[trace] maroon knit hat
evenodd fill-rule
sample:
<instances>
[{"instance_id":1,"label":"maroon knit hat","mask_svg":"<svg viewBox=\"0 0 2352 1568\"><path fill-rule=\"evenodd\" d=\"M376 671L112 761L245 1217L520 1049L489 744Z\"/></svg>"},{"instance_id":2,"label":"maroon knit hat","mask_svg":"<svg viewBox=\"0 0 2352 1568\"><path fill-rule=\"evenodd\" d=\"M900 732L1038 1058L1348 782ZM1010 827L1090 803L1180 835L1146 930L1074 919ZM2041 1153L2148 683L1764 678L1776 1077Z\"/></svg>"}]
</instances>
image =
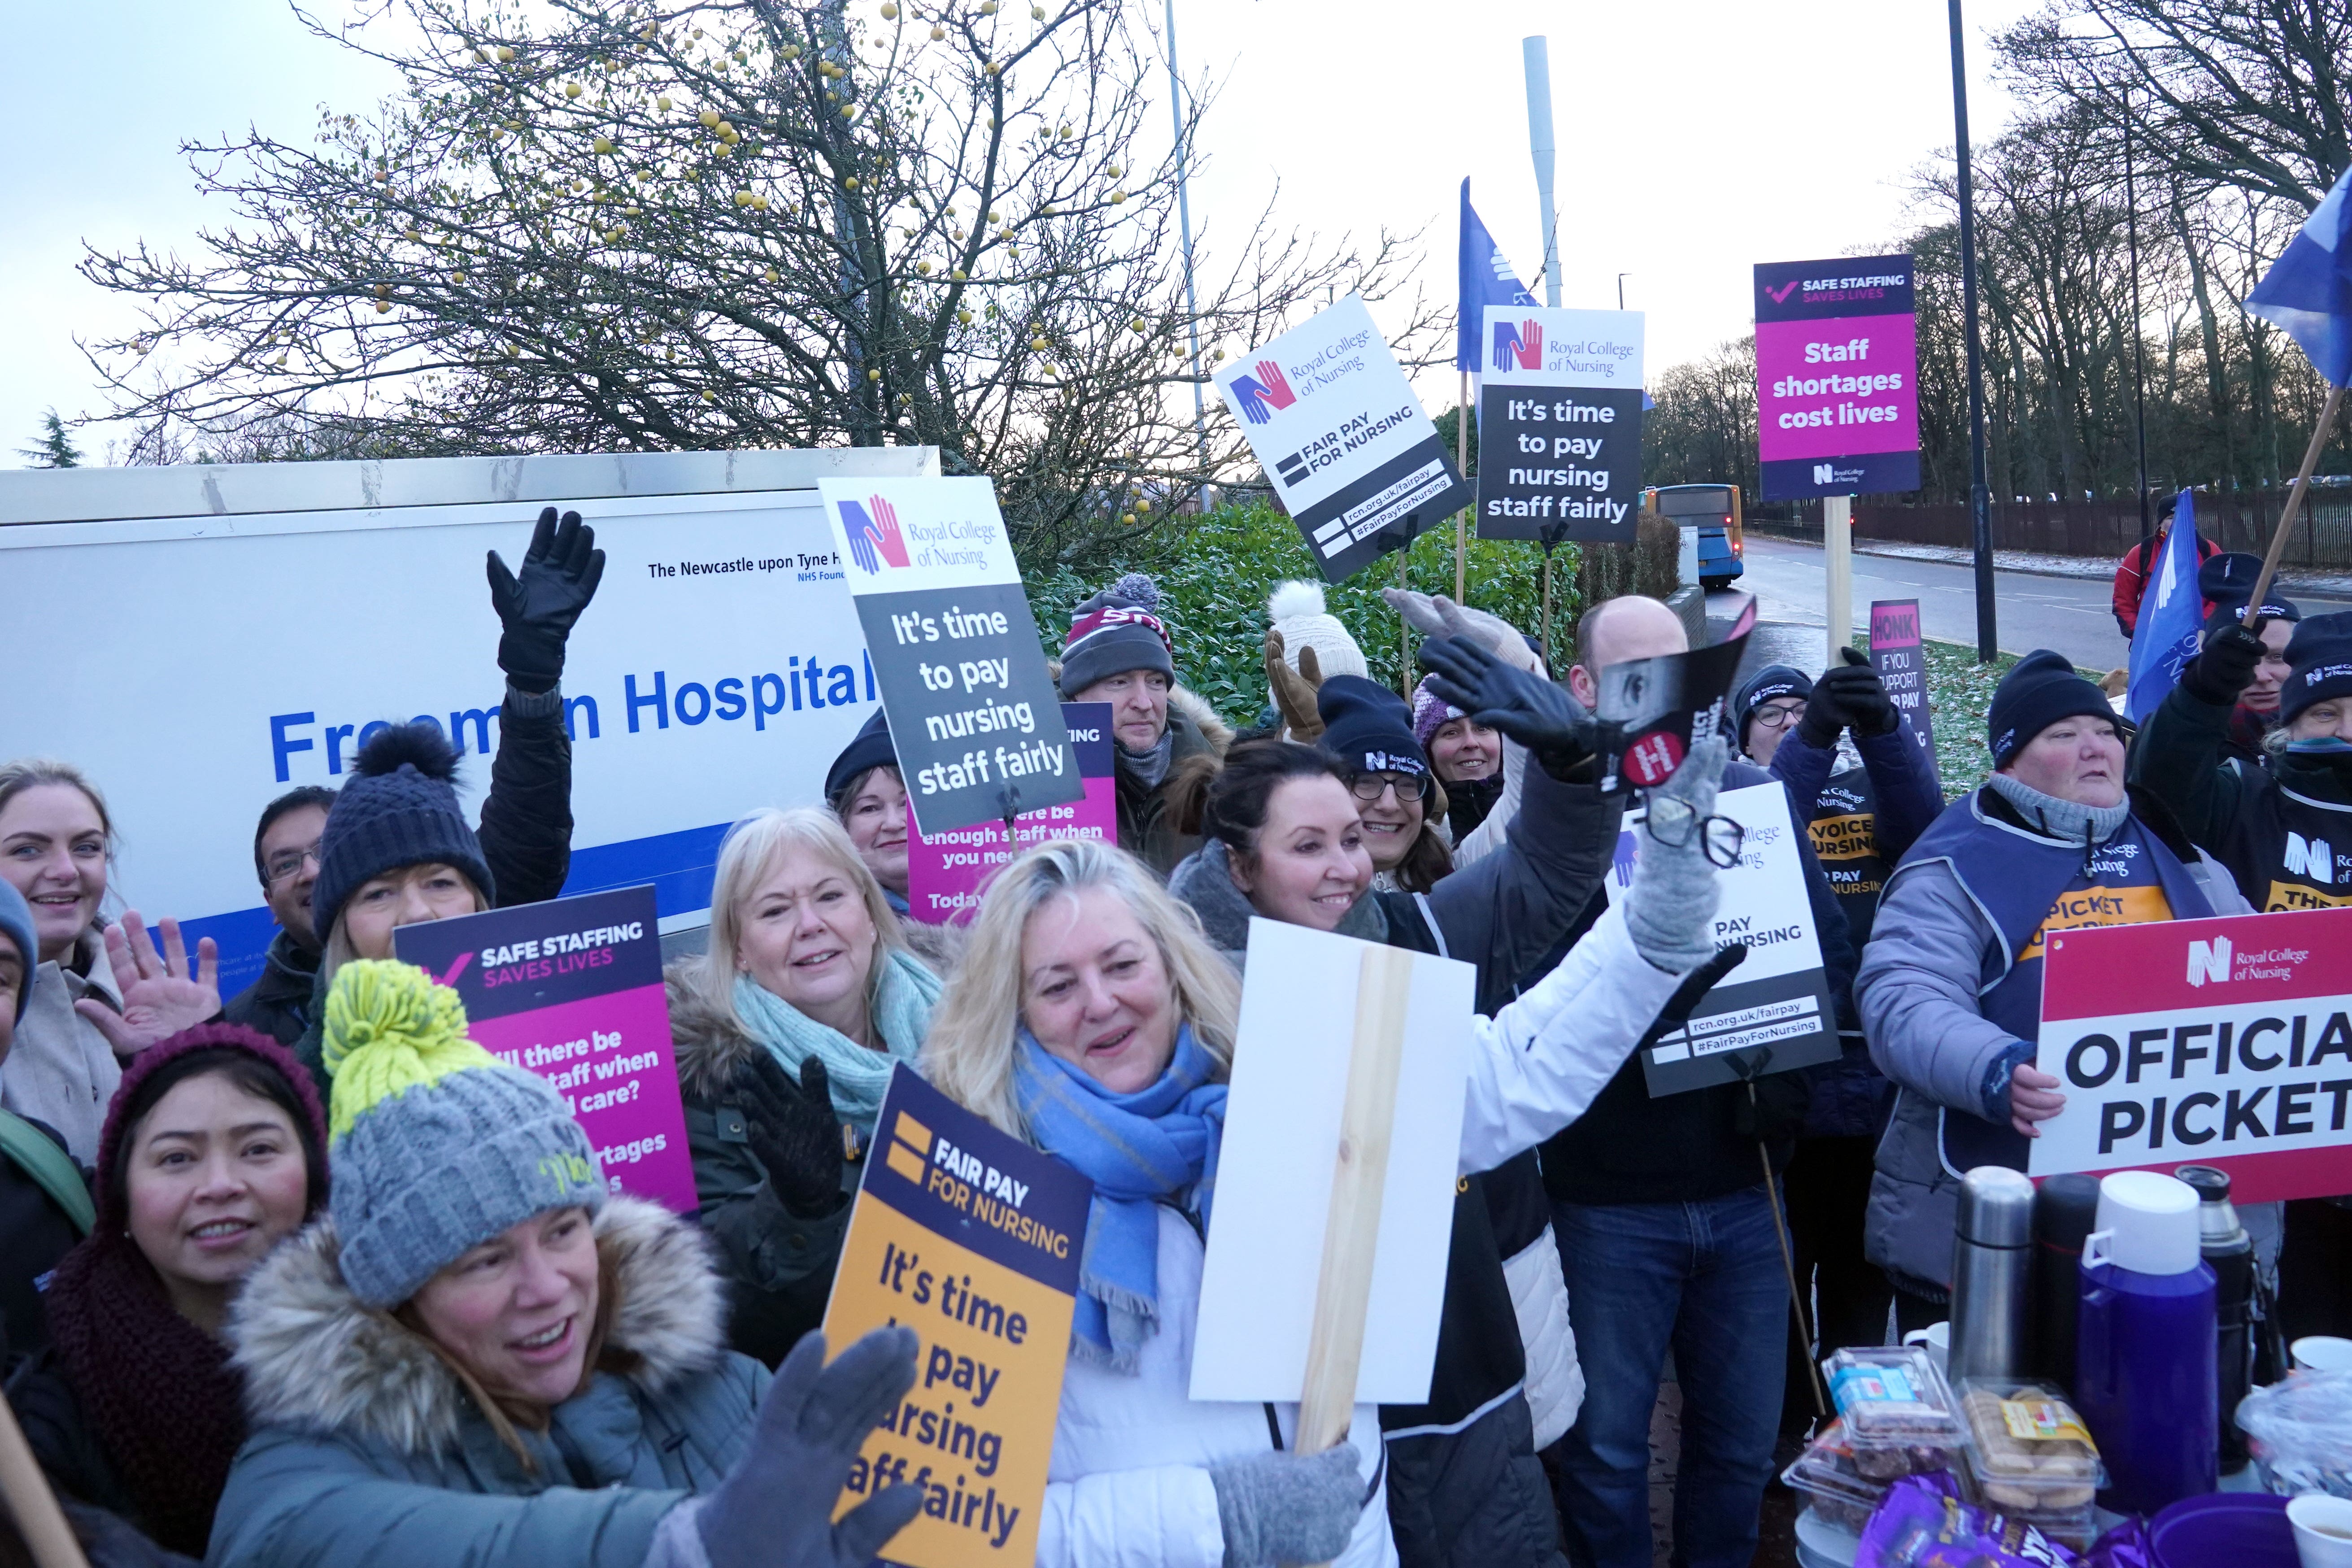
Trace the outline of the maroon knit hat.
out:
<instances>
[{"instance_id":1,"label":"maroon knit hat","mask_svg":"<svg viewBox=\"0 0 2352 1568\"><path fill-rule=\"evenodd\" d=\"M119 1235L128 1225L127 1197L118 1178L129 1107L141 1097L142 1087L163 1074L177 1078L173 1066L201 1051L231 1050L247 1056L282 1079L299 1113L296 1123L309 1164L311 1214L324 1207L327 1190L327 1121L311 1078L293 1056L273 1039L243 1025L215 1020L183 1030L138 1053L126 1066L102 1127L94 1187L98 1217L94 1235Z\"/></svg>"}]
</instances>

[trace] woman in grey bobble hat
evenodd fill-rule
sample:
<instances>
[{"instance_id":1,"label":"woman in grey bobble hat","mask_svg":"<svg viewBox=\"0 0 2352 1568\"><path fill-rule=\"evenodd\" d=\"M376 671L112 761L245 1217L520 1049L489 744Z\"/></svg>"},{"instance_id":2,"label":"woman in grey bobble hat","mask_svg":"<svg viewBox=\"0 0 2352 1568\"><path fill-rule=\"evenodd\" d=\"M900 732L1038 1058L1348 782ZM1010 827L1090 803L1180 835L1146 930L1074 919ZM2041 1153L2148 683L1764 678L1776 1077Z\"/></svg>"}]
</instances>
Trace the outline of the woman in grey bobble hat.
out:
<instances>
[{"instance_id":1,"label":"woman in grey bobble hat","mask_svg":"<svg viewBox=\"0 0 2352 1568\"><path fill-rule=\"evenodd\" d=\"M332 1075L330 1211L258 1265L232 1310L229 1331L253 1428L218 1504L207 1560L217 1568L285 1568L324 1562L376 1568L852 1568L868 1563L922 1506L920 1487L884 1488L835 1524L830 1518L866 1436L913 1384L916 1336L903 1327L877 1331L825 1365L824 1335L808 1334L776 1373L725 1347L722 1293L700 1230L656 1205L608 1192L590 1143L553 1086L470 1042L457 993L395 961L348 963L326 998L324 1056Z\"/></svg>"}]
</instances>

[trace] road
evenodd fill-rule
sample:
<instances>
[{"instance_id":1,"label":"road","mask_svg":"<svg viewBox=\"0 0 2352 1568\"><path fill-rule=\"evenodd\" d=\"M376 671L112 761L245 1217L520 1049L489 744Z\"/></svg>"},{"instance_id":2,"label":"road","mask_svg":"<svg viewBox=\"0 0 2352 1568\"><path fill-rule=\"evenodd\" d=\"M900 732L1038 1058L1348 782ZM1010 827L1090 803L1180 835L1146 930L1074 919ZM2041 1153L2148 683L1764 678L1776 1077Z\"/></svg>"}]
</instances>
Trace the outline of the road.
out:
<instances>
[{"instance_id":1,"label":"road","mask_svg":"<svg viewBox=\"0 0 2352 1568\"><path fill-rule=\"evenodd\" d=\"M2083 668L2106 669L2125 663L2129 647L2117 630L2110 609L2112 581L1996 572L1999 646L2013 653L2052 647ZM1853 605L1857 630L1866 627L1869 603L1874 599L1917 599L1926 637L1973 647L1977 637L1973 572L1963 564L1856 553L1853 560ZM1758 595L1761 619L1825 626L1823 552L1819 546L1759 535L1751 530L1744 540L1745 574L1734 586ZM2298 596L2296 603L2305 615L2352 607L2352 604ZM1710 615L1719 614L1726 594L1710 595Z\"/></svg>"}]
</instances>

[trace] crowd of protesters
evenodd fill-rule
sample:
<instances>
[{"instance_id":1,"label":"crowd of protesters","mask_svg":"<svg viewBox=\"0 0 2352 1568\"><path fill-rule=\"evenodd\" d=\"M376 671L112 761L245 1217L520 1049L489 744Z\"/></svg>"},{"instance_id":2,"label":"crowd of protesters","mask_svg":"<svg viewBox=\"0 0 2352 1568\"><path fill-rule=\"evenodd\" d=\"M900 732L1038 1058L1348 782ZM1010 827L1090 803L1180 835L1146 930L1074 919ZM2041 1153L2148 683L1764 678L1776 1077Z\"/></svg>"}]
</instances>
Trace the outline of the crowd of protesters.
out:
<instances>
[{"instance_id":1,"label":"crowd of protesters","mask_svg":"<svg viewBox=\"0 0 2352 1568\"><path fill-rule=\"evenodd\" d=\"M1867 663L1760 668L1658 790L1628 889L1609 896L1626 795L1604 789L1594 711L1605 668L1685 649L1684 622L1653 599L1587 606L1559 679L1520 629L1447 600L1391 590L1429 672L1408 699L1380 686L1316 587L1286 584L1268 603L1266 708L1238 732L1176 681L1177 638L1149 577L1130 573L1077 607L1054 672L1066 700L1110 705L1118 839L1047 842L997 872L967 928L909 920L907 792L878 708L830 767L820 800L777 800L756 780L717 857L707 941L664 976L698 1207L689 1217L611 1193L560 1093L471 1042L455 994L391 958L397 927L556 897L570 871L572 761L560 690L566 647L604 569L591 527L546 510L518 573L488 562L507 693L478 821L460 808L456 750L430 724L373 726L341 789L298 788L262 807L252 854L277 933L255 984L222 998L214 952L110 897L117 834L101 786L62 759L0 766L0 1292L9 1404L94 1561L287 1568L299 1563L846 1567L871 1560L922 1505L919 1488L887 1488L834 1521L858 1445L914 1381L912 1333L886 1329L828 1355L819 1327L884 1090L898 1065L1095 1184L1037 1555L1051 1567L1242 1568L1281 1563L1643 1568L1652 1561L1651 1429L1665 1377L1682 1395L1674 1552L1695 1568L1749 1563L1775 1466L1822 1415L1813 1361L1948 1315L1956 1172L2026 1163L2027 1142L2064 1101L2036 1054L2043 938L2088 909L2104 924L2345 903L2307 845L2352 839L2352 626L2268 595L2249 626L2244 557L2208 561L2206 647L2134 742L2099 689L2046 651L2018 662L1981 716L1993 774L1947 806L1929 761ZM1218 1205L1267 1200L1215 1183L1251 920L1255 917L1465 961L1477 1005L1433 1376L1423 1405L1359 1406L1339 1447L1297 1453L1297 1410L1188 1397L1207 1227ZM1745 955L1717 942L1717 793L1774 781L1786 789L1843 1049L1823 1066L1654 1098L1637 1056ZM2342 1331L2352 1226L2326 1200L2246 1209L2298 1331Z\"/></svg>"}]
</instances>

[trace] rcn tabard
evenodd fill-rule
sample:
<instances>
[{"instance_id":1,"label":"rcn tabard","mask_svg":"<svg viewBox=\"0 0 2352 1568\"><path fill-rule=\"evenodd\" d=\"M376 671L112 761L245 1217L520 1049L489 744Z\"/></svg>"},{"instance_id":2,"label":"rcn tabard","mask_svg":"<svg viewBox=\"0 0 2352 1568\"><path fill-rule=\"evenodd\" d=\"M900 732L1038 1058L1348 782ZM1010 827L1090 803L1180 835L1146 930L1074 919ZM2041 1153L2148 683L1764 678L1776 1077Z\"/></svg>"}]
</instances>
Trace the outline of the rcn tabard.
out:
<instances>
[{"instance_id":1,"label":"rcn tabard","mask_svg":"<svg viewBox=\"0 0 2352 1568\"><path fill-rule=\"evenodd\" d=\"M929 836L1079 800L1085 789L991 481L975 478L818 481L824 511L840 548L915 820Z\"/></svg>"},{"instance_id":2,"label":"rcn tabard","mask_svg":"<svg viewBox=\"0 0 2352 1568\"><path fill-rule=\"evenodd\" d=\"M1642 1055L1647 1088L1654 1098L1837 1059L1841 1048L1827 972L1823 963L1786 791L1778 781L1721 791L1715 810L1744 828L1739 863L1718 876L1719 899L1713 938L1718 948L1744 942L1748 956L1706 994L1683 1026L1665 1034ZM1626 896L1644 842L1644 808L1626 813L1606 889L1612 903Z\"/></svg>"},{"instance_id":3,"label":"rcn tabard","mask_svg":"<svg viewBox=\"0 0 2352 1568\"><path fill-rule=\"evenodd\" d=\"M1538 541L1549 546L1563 541L1622 543L1634 540L1641 495L1643 316L1642 312L1496 307L1486 315L1486 342L1478 411L1477 528L1480 538Z\"/></svg>"},{"instance_id":4,"label":"rcn tabard","mask_svg":"<svg viewBox=\"0 0 2352 1568\"><path fill-rule=\"evenodd\" d=\"M2066 1105L2030 1144L2030 1175L2147 1168L2168 1173L2180 1163L2209 1164L2231 1173L2233 1198L2242 1203L2342 1194L2352 1182L2352 908L2090 928L2052 934L2047 942L2037 1065L2058 1077Z\"/></svg>"},{"instance_id":5,"label":"rcn tabard","mask_svg":"<svg viewBox=\"0 0 2352 1568\"><path fill-rule=\"evenodd\" d=\"M834 1513L836 1520L875 1492L902 1482L924 1488L925 1509L890 1544L883 1563L908 1568L1028 1567L1034 1560L1093 1184L1081 1173L955 1105L901 1063L894 1069L849 1224L823 1326L829 1347L844 1348L872 1329L897 1324L913 1329L920 1338L916 1384L866 1439Z\"/></svg>"},{"instance_id":6,"label":"rcn tabard","mask_svg":"<svg viewBox=\"0 0 2352 1568\"><path fill-rule=\"evenodd\" d=\"M1352 293L1217 373L1214 378L1284 507L1291 514L1326 580L1341 581L1385 553L1405 547L1425 528L1470 504L1472 497L1361 300Z\"/></svg>"},{"instance_id":7,"label":"rcn tabard","mask_svg":"<svg viewBox=\"0 0 2352 1568\"><path fill-rule=\"evenodd\" d=\"M654 887L643 885L403 926L394 931L395 956L457 991L467 1012L468 1037L504 1062L535 1072L555 1087L588 1136L607 1186L690 1215L698 1207L666 1000Z\"/></svg>"}]
</instances>

